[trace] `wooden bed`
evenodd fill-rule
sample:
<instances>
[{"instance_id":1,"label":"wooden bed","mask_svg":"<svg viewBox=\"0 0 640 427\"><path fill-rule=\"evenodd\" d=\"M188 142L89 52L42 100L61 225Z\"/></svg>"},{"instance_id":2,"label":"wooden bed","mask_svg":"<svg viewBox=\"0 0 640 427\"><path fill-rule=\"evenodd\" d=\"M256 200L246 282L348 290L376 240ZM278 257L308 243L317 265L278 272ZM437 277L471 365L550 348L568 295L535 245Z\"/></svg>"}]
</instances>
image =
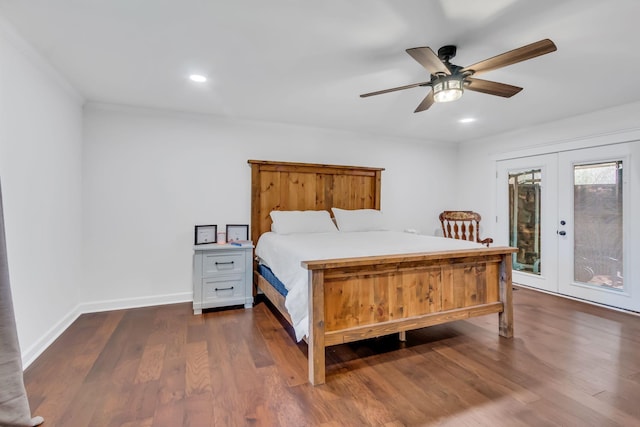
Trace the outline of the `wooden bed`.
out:
<instances>
[{"instance_id":1,"label":"wooden bed","mask_svg":"<svg viewBox=\"0 0 640 427\"><path fill-rule=\"evenodd\" d=\"M511 255L517 249L506 247L479 249L315 261L311 260L301 263L309 272L309 334L308 338L309 380L314 385L325 383L325 347L399 332L402 337L406 331L476 316L497 313L499 317L499 335L509 338L513 336L513 319L511 273ZM371 208L380 210L381 168L373 168L249 160L252 170L252 201L251 236L255 244L261 234L271 230L270 211L275 210L328 210L332 207L347 209ZM284 297L255 270L254 283L290 323L291 321L284 304Z\"/></svg>"}]
</instances>

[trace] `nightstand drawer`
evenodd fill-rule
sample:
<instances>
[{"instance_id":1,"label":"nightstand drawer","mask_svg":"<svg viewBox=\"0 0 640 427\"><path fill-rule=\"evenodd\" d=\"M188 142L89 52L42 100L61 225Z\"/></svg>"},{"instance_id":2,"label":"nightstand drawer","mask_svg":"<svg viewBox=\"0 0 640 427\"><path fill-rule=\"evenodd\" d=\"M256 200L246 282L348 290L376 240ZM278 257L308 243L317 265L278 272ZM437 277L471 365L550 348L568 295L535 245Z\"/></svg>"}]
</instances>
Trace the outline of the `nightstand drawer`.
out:
<instances>
[{"instance_id":1,"label":"nightstand drawer","mask_svg":"<svg viewBox=\"0 0 640 427\"><path fill-rule=\"evenodd\" d=\"M204 254L202 266L203 270L202 272L204 277L220 273L240 273L245 271L245 257L244 253L238 252L224 252L220 253Z\"/></svg>"},{"instance_id":2,"label":"nightstand drawer","mask_svg":"<svg viewBox=\"0 0 640 427\"><path fill-rule=\"evenodd\" d=\"M229 275L218 275L218 276L202 280L202 299L203 303L239 297L243 297L245 293L245 285L244 276L241 274L233 274Z\"/></svg>"}]
</instances>

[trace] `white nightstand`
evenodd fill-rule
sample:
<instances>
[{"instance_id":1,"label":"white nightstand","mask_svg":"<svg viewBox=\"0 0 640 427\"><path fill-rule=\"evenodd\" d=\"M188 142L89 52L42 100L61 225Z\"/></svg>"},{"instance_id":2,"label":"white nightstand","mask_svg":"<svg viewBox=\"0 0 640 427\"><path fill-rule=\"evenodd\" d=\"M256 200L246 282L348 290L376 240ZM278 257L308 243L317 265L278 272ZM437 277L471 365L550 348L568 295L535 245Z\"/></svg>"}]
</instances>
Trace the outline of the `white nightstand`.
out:
<instances>
[{"instance_id":1,"label":"white nightstand","mask_svg":"<svg viewBox=\"0 0 640 427\"><path fill-rule=\"evenodd\" d=\"M252 271L252 257L254 245L250 244L239 246L227 244L194 245L193 274L193 306L194 314L201 314L203 309L209 308L230 306L243 304L245 308L252 308L253 304Z\"/></svg>"}]
</instances>

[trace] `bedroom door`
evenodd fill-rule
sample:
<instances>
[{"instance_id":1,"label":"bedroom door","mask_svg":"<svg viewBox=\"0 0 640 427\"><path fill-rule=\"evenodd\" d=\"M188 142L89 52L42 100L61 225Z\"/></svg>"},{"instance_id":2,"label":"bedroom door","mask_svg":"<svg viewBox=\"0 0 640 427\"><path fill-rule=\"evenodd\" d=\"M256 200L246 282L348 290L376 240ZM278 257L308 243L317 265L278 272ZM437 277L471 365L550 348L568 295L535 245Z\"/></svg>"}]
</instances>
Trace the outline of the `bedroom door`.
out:
<instances>
[{"instance_id":1,"label":"bedroom door","mask_svg":"<svg viewBox=\"0 0 640 427\"><path fill-rule=\"evenodd\" d=\"M640 310L640 297L632 292L627 259L631 259L630 224L630 207L631 195L629 186L630 148L627 143L575 150L497 162L498 196L498 241L520 249L513 257L513 281L528 286L620 308Z\"/></svg>"},{"instance_id":2,"label":"bedroom door","mask_svg":"<svg viewBox=\"0 0 640 427\"><path fill-rule=\"evenodd\" d=\"M513 272L513 282L552 292L558 292L558 248L555 233L558 212L557 187L557 154L551 154L499 161L497 171L498 190L497 243L519 248L518 252L513 254L512 262Z\"/></svg>"}]
</instances>

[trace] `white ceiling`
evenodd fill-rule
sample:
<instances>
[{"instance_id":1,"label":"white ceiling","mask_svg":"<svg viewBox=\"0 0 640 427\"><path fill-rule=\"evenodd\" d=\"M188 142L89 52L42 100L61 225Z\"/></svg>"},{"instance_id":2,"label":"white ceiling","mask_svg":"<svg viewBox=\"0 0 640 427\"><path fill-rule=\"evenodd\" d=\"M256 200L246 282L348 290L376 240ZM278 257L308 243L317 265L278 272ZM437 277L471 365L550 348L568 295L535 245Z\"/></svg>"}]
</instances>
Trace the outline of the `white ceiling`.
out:
<instances>
[{"instance_id":1,"label":"white ceiling","mask_svg":"<svg viewBox=\"0 0 640 427\"><path fill-rule=\"evenodd\" d=\"M210 114L231 118L271 121L438 141L463 141L640 100L640 80L636 75L640 67L639 30L640 0L328 0L0 0L0 14L89 101ZM508 99L468 91L458 102L434 105L428 112L412 113L429 88L416 88L362 99L359 94L428 80L427 72L404 51L408 47L429 46L435 51L444 44L457 44L459 53L451 62L464 66L544 38L553 39L559 51L484 74L481 78L524 87L524 91ZM192 73L206 74L210 81L197 86L186 79ZM456 120L475 116L476 123L461 125Z\"/></svg>"}]
</instances>

